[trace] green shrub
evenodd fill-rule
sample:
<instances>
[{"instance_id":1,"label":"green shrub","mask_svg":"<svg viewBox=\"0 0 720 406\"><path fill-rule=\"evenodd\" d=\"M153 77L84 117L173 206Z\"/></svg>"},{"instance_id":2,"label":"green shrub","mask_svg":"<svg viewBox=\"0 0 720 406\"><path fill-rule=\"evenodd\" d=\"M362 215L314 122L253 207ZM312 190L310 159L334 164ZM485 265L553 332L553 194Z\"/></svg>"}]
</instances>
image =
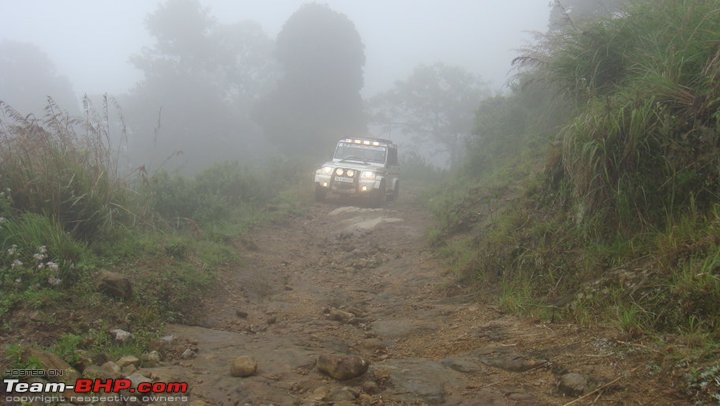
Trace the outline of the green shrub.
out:
<instances>
[{"instance_id":1,"label":"green shrub","mask_svg":"<svg viewBox=\"0 0 720 406\"><path fill-rule=\"evenodd\" d=\"M237 162L221 162L190 178L178 175L173 175L163 172L152 175L141 189L141 196L146 196L151 213L158 215L164 222L176 228L199 229L201 224L205 226L220 223L226 223L231 217L235 218L238 213L249 212L271 200L276 194L280 184L286 185L297 176L286 168L277 169L269 168L270 173L263 176Z\"/></svg>"}]
</instances>

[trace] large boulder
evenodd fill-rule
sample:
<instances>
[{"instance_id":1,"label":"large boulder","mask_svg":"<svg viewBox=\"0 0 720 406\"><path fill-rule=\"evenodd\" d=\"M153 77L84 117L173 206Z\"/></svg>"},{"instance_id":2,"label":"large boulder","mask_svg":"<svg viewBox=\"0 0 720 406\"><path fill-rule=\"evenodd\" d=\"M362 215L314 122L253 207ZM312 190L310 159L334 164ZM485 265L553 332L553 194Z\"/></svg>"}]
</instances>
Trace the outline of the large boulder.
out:
<instances>
[{"instance_id":1,"label":"large boulder","mask_svg":"<svg viewBox=\"0 0 720 406\"><path fill-rule=\"evenodd\" d=\"M132 284L128 277L116 272L106 271L102 271L98 276L98 280L97 284L98 290L112 297L127 299L132 296Z\"/></svg>"},{"instance_id":2,"label":"large boulder","mask_svg":"<svg viewBox=\"0 0 720 406\"><path fill-rule=\"evenodd\" d=\"M321 354L317 360L317 367L319 371L337 380L343 381L358 377L364 374L369 369L369 362L360 357L352 355L341 356L326 354Z\"/></svg>"}]
</instances>

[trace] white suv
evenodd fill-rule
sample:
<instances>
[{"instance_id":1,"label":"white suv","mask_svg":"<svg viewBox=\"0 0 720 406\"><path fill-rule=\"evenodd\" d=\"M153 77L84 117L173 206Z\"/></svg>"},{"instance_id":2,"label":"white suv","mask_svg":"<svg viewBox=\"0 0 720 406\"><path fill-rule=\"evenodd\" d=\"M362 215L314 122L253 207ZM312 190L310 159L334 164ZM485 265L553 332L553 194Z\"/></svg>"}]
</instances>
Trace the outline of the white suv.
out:
<instances>
[{"instance_id":1,"label":"white suv","mask_svg":"<svg viewBox=\"0 0 720 406\"><path fill-rule=\"evenodd\" d=\"M372 138L348 138L339 140L332 159L315 172L314 180L316 201L323 201L329 192L342 195L350 195L364 198L373 206L377 207L387 200L393 200L398 197L400 184L399 179L397 146L388 140Z\"/></svg>"}]
</instances>

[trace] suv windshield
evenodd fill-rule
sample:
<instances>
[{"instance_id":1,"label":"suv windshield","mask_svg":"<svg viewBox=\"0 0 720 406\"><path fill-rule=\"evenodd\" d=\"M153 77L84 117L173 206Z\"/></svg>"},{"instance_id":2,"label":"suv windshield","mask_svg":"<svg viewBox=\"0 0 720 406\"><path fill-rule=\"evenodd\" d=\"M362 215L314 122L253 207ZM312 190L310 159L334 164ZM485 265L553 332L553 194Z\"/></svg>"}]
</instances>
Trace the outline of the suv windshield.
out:
<instances>
[{"instance_id":1,"label":"suv windshield","mask_svg":"<svg viewBox=\"0 0 720 406\"><path fill-rule=\"evenodd\" d=\"M386 160L387 147L383 146L373 146L353 144L351 143L340 142L337 146L333 159L359 161L369 163L375 163L384 164Z\"/></svg>"}]
</instances>

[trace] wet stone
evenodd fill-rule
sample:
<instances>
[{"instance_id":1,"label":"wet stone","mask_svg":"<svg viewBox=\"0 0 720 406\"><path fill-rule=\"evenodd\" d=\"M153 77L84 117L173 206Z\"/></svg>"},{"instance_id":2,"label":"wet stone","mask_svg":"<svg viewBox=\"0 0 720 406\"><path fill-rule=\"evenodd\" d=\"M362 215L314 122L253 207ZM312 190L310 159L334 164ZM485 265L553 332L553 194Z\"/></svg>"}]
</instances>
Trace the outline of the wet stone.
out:
<instances>
[{"instance_id":1,"label":"wet stone","mask_svg":"<svg viewBox=\"0 0 720 406\"><path fill-rule=\"evenodd\" d=\"M241 356L234 359L232 363L230 368L230 372L231 376L238 377L247 377L255 374L257 370L257 363L252 357L246 356Z\"/></svg>"},{"instance_id":2,"label":"wet stone","mask_svg":"<svg viewBox=\"0 0 720 406\"><path fill-rule=\"evenodd\" d=\"M369 362L357 356L350 355L346 356L342 356L326 354L321 354L317 360L317 365L318 371L335 379L340 381L347 380L363 375L368 370Z\"/></svg>"}]
</instances>

